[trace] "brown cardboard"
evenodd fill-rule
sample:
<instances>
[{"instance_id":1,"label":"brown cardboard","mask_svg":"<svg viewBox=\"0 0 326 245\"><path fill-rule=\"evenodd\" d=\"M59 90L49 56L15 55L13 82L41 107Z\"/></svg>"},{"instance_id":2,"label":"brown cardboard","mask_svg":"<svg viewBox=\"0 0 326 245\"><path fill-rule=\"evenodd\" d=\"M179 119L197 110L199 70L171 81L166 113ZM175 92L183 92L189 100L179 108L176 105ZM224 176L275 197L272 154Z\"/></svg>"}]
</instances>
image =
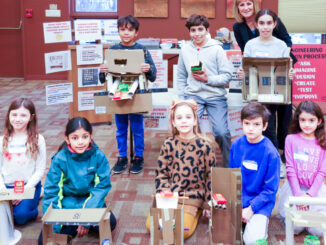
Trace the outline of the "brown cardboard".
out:
<instances>
[{"instance_id":1,"label":"brown cardboard","mask_svg":"<svg viewBox=\"0 0 326 245\"><path fill-rule=\"evenodd\" d=\"M0 201L17 200L28 199L32 199L34 198L35 188L25 188L23 193L15 193L13 188L11 189L7 189L6 192L1 192L0 195Z\"/></svg>"},{"instance_id":2,"label":"brown cardboard","mask_svg":"<svg viewBox=\"0 0 326 245\"><path fill-rule=\"evenodd\" d=\"M227 200L226 209L217 209L211 208L210 233L210 244L213 245L221 243L224 244L242 244L242 237L241 232L242 220L241 222L242 208L241 195L242 191L241 178L241 174L239 169L217 168L212 168L211 176L212 180L212 184L211 188L213 193L222 193Z\"/></svg>"},{"instance_id":3,"label":"brown cardboard","mask_svg":"<svg viewBox=\"0 0 326 245\"><path fill-rule=\"evenodd\" d=\"M99 112L113 114L117 114L140 113L149 112L153 110L152 103L152 93L134 94L134 95L132 99L123 100L119 100L113 101L107 94L103 93L102 94L96 93L98 94L94 94L94 100L95 112Z\"/></svg>"},{"instance_id":4,"label":"brown cardboard","mask_svg":"<svg viewBox=\"0 0 326 245\"><path fill-rule=\"evenodd\" d=\"M137 50L122 50L120 49L118 50L109 49L105 51L105 59L108 65L109 72L113 75L138 75L142 73L141 70L141 64L145 63L144 58L144 51L139 49Z\"/></svg>"},{"instance_id":5,"label":"brown cardboard","mask_svg":"<svg viewBox=\"0 0 326 245\"><path fill-rule=\"evenodd\" d=\"M171 209L161 209L156 207L156 201L154 197L152 206L150 210L151 226L151 235L150 233L151 240L150 244L155 245L159 245L162 241L164 245L165 244L171 244L182 245L184 244L183 231L183 208ZM160 227L159 220L162 219L162 229L158 228ZM169 219L165 220L165 218L168 214ZM174 224L175 230L173 227L173 221L175 219Z\"/></svg>"},{"instance_id":6,"label":"brown cardboard","mask_svg":"<svg viewBox=\"0 0 326 245\"><path fill-rule=\"evenodd\" d=\"M109 238L112 242L112 238L110 224L110 211L109 207L105 208L97 208L75 209L53 209L51 204L44 215L42 219L43 228L43 244L47 244L50 238L53 240L53 224L72 225L99 225L99 244L102 244L103 240Z\"/></svg>"},{"instance_id":7,"label":"brown cardboard","mask_svg":"<svg viewBox=\"0 0 326 245\"><path fill-rule=\"evenodd\" d=\"M292 99L291 96L291 82L288 77L289 76L290 62L290 58L262 58L244 57L242 60L242 65L246 76L243 81L242 94L244 102L248 102L249 84L250 79L249 74L249 68L253 66L257 68L258 72L258 92L259 96L258 101L259 102L267 104L291 104ZM283 94L283 101L279 101L278 98ZM261 95L266 95L265 100L260 100L262 99ZM273 70L272 65L274 68Z\"/></svg>"}]
</instances>

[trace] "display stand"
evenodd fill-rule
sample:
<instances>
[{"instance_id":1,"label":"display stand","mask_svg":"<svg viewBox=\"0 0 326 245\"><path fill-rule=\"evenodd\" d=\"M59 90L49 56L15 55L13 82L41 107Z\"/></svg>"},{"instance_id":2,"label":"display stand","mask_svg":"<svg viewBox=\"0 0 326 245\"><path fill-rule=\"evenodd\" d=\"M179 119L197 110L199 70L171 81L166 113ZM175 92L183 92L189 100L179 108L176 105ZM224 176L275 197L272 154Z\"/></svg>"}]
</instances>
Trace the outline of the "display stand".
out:
<instances>
[{"instance_id":1,"label":"display stand","mask_svg":"<svg viewBox=\"0 0 326 245\"><path fill-rule=\"evenodd\" d=\"M70 103L70 118L78 117L83 117L87 118L90 123L101 123L112 122L112 115L108 114L96 114L94 110L78 111L78 92L83 91L103 90L103 91L107 90L104 83L103 86L86 87L80 88L78 86L78 68L83 68L100 66L98 65L77 65L77 61L76 46L78 45L69 45L68 47L71 51L71 65L72 69L68 72L68 81L72 82L73 86L73 102ZM109 44L103 44L103 58L105 50L109 48Z\"/></svg>"}]
</instances>

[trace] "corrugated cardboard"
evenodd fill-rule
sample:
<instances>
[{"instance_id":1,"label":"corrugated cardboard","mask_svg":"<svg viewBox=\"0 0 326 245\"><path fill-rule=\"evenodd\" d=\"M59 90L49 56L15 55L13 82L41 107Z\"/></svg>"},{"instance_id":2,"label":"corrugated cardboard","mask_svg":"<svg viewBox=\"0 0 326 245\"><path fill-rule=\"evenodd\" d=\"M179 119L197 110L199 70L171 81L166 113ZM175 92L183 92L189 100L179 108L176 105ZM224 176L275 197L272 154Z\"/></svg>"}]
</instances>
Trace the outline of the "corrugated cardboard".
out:
<instances>
[{"instance_id":1,"label":"corrugated cardboard","mask_svg":"<svg viewBox=\"0 0 326 245\"><path fill-rule=\"evenodd\" d=\"M43 230L43 244L47 244L47 243L51 237L52 241L54 236L52 224L71 225L84 225L99 226L99 244L101 245L104 239L109 239L112 241L111 229L110 224L110 211L109 207L105 208L97 208L75 209L52 209L52 203L42 218Z\"/></svg>"},{"instance_id":2,"label":"corrugated cardboard","mask_svg":"<svg viewBox=\"0 0 326 245\"><path fill-rule=\"evenodd\" d=\"M156 201L154 197L153 205L150 210L151 226L151 235L150 233L151 240L150 245L156 245L164 244L171 244L182 245L184 244L183 231L183 208L171 209L161 209L156 207ZM158 228L160 227L159 220L162 219L162 229ZM173 220L175 220L174 223L175 223L173 228Z\"/></svg>"},{"instance_id":3,"label":"corrugated cardboard","mask_svg":"<svg viewBox=\"0 0 326 245\"><path fill-rule=\"evenodd\" d=\"M142 73L141 70L141 64L145 63L144 58L144 51L142 50L122 50L120 49L118 50L109 49L105 51L105 59L107 63L109 68L109 72L113 75L138 75Z\"/></svg>"},{"instance_id":4,"label":"corrugated cardboard","mask_svg":"<svg viewBox=\"0 0 326 245\"><path fill-rule=\"evenodd\" d=\"M256 67L258 71L258 95L270 95L269 101L260 101L258 98L258 102L269 104L291 104L292 99L291 86L291 82L288 77L289 73L290 65L290 58L260 58L244 57L242 60L242 65L246 75L243 82L242 93L243 98L244 102L248 102L249 84L250 79L249 74L249 67ZM283 95L284 100L281 102L276 101L276 96Z\"/></svg>"},{"instance_id":5,"label":"corrugated cardboard","mask_svg":"<svg viewBox=\"0 0 326 245\"><path fill-rule=\"evenodd\" d=\"M98 93L94 95L94 104L95 112L99 114L118 114L139 113L143 113L152 111L153 107L152 106L152 93L135 94L132 99L120 100L113 101L110 97L108 97L107 93Z\"/></svg>"},{"instance_id":6,"label":"corrugated cardboard","mask_svg":"<svg viewBox=\"0 0 326 245\"><path fill-rule=\"evenodd\" d=\"M217 209L211 208L210 233L210 244L213 245L222 243L223 244L242 244L242 236L241 231L242 223L241 219L242 213L242 208L241 195L242 191L241 178L241 174L240 169L216 168L212 168L211 179L212 177L211 187L212 193L222 193L227 200L226 209Z\"/></svg>"},{"instance_id":7,"label":"corrugated cardboard","mask_svg":"<svg viewBox=\"0 0 326 245\"><path fill-rule=\"evenodd\" d=\"M33 199L34 198L35 188L25 188L23 193L15 193L13 188L11 189L7 189L7 191L5 192L0 192L0 201L15 200L29 199Z\"/></svg>"}]
</instances>

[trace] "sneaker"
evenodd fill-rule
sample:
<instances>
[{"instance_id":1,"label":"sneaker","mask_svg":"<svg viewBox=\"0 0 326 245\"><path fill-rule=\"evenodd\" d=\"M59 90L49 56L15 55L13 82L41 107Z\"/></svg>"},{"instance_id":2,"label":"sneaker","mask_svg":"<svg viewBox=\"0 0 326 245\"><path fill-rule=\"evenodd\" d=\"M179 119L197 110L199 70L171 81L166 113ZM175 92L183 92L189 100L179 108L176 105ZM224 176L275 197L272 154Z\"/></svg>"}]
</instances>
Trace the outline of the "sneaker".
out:
<instances>
[{"instance_id":1,"label":"sneaker","mask_svg":"<svg viewBox=\"0 0 326 245\"><path fill-rule=\"evenodd\" d=\"M113 169L113 173L118 174L119 174L125 170L127 168L128 164L128 158L126 157L118 157L118 161L117 162L114 166Z\"/></svg>"},{"instance_id":2,"label":"sneaker","mask_svg":"<svg viewBox=\"0 0 326 245\"><path fill-rule=\"evenodd\" d=\"M134 174L136 174L142 171L144 163L144 161L143 157L140 157L136 156L134 160L132 162L132 166L130 172Z\"/></svg>"}]
</instances>

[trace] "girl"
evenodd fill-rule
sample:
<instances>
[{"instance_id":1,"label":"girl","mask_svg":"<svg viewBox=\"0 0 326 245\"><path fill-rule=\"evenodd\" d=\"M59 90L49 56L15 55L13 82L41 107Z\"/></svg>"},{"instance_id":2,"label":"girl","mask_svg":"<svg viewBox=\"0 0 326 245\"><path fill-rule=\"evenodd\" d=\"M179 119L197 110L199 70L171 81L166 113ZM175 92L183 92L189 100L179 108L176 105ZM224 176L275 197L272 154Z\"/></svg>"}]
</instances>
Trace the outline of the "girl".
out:
<instances>
[{"instance_id":1,"label":"girl","mask_svg":"<svg viewBox=\"0 0 326 245\"><path fill-rule=\"evenodd\" d=\"M46 148L45 141L42 135L38 134L37 125L37 117L35 107L32 101L26 98L20 98L11 103L8 110L5 121L4 135L0 137L0 191L6 191L7 188L13 188L16 181L24 181L24 189L35 188L34 199L15 200L12 202L13 206L13 210L14 222L19 225L22 225L37 218L39 199L41 191L41 179L44 173L46 165Z\"/></svg>"},{"instance_id":2,"label":"girl","mask_svg":"<svg viewBox=\"0 0 326 245\"><path fill-rule=\"evenodd\" d=\"M202 212L199 208L203 207L205 210L209 209L208 202L210 199L210 168L215 166L216 159L214 150L207 139L203 138L200 134L200 129L196 112L198 108L197 103L193 100L182 100L177 102L173 102L170 108L170 116L169 120L172 133L172 137L166 139L161 149L158 161L158 167L156 171L156 192L178 192L180 196L186 195L190 200L185 200L184 211L184 227L188 228L184 233L185 240L192 235L197 225L200 216ZM150 216L148 216L146 224L148 231L150 231Z\"/></svg>"},{"instance_id":3,"label":"girl","mask_svg":"<svg viewBox=\"0 0 326 245\"><path fill-rule=\"evenodd\" d=\"M43 208L43 213L45 213L52 202L53 208L75 209L80 208L102 208L106 206L105 202L105 198L111 188L109 164L104 154L92 140L92 127L86 118L77 117L70 119L66 127L65 134L65 142L60 146L59 150L52 159L52 163L46 178L44 187ZM82 226L66 226L54 225L54 232L81 237L88 234L90 227ZM110 222L111 230L115 229L116 223L115 217L111 211ZM42 244L42 232L39 238L39 244Z\"/></svg>"},{"instance_id":4,"label":"girl","mask_svg":"<svg viewBox=\"0 0 326 245\"><path fill-rule=\"evenodd\" d=\"M275 13L268 9L263 9L258 12L255 18L255 25L259 32L259 36L248 41L244 49L244 57L266 57L270 58L289 57L289 49L283 41L273 36L273 32L277 25L277 17ZM268 123L268 126L264 133L265 136L269 138L277 149L284 150L284 146L285 138L288 133L288 129L292 114L292 105L267 105L267 107L271 113ZM238 76L241 80L244 78L244 73L242 68L238 68ZM289 79L292 80L296 74L292 67L289 72ZM278 113L277 131L276 135L276 113ZM282 154L282 161L285 162L284 154Z\"/></svg>"},{"instance_id":5,"label":"girl","mask_svg":"<svg viewBox=\"0 0 326 245\"><path fill-rule=\"evenodd\" d=\"M302 101L296 109L293 120L291 121L290 132L291 134L286 137L285 148L287 180L282 187L279 194L279 204L278 208L280 212L281 217L285 218L285 209L284 205L290 196L326 197L326 188L324 182L326 171L326 141L324 117L320 108L317 104L311 101ZM321 212L326 212L326 207L318 206L307 206L303 205L296 207L300 210L309 210ZM323 234L322 230L318 228L312 228L310 227L306 229L313 235L322 236ZM297 234L304 230L304 227L295 227L293 231Z\"/></svg>"}]
</instances>

